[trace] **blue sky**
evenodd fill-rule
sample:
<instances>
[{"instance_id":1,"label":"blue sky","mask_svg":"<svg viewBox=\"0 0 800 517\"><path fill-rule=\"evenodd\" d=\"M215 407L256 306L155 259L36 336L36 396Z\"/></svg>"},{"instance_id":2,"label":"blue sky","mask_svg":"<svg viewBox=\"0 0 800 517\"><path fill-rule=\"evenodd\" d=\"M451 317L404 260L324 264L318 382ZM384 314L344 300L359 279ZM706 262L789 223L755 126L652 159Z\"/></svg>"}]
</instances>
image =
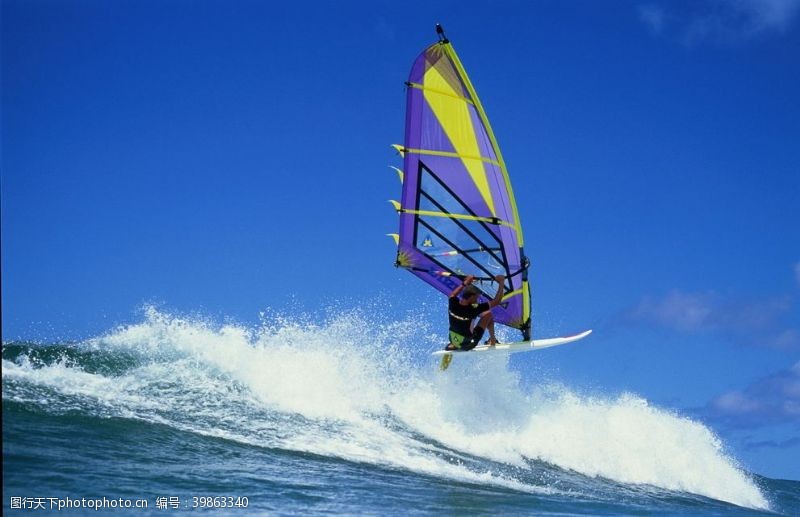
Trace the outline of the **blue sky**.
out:
<instances>
[{"instance_id":1,"label":"blue sky","mask_svg":"<svg viewBox=\"0 0 800 517\"><path fill-rule=\"evenodd\" d=\"M748 467L766 475L799 479L800 389L800 4L797 0L700 0L693 2L331 2L75 1L2 1L2 339L81 339L140 318L142 304L153 303L174 311L255 322L261 310L299 307L311 312L328 303L354 304L380 297L400 316L423 301L435 322L438 297L412 276L393 268L394 249L385 234L396 230L396 217L386 199L399 197L398 181L388 166L401 163L389 146L403 141L404 83L414 56L435 39L433 24L442 22L478 89L508 164L532 261L534 335L545 337L595 328L591 341L554 352L514 357L513 368L534 368L579 389L617 393L628 390L710 422Z\"/></svg>"}]
</instances>

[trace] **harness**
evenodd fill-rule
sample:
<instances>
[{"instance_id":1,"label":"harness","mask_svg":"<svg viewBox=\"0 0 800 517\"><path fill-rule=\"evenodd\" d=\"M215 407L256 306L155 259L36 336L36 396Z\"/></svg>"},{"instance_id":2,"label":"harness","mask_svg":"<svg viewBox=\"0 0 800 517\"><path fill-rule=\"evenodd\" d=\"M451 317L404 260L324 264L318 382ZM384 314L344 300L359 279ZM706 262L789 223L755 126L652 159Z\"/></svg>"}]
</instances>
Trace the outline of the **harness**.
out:
<instances>
[{"instance_id":1,"label":"harness","mask_svg":"<svg viewBox=\"0 0 800 517\"><path fill-rule=\"evenodd\" d=\"M455 314L451 311L448 311L450 316L458 320L467 322L471 322L473 318L469 318L461 316Z\"/></svg>"}]
</instances>

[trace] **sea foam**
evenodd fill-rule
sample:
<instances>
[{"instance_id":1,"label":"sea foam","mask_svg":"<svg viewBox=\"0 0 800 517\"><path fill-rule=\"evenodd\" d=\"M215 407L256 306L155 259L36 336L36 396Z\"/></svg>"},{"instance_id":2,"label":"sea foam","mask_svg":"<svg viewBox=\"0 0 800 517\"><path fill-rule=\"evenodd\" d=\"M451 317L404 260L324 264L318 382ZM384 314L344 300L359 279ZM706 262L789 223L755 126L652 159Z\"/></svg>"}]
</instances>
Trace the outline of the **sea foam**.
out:
<instances>
[{"instance_id":1,"label":"sea foam","mask_svg":"<svg viewBox=\"0 0 800 517\"><path fill-rule=\"evenodd\" d=\"M674 412L655 407L635 394L580 396L564 385L547 385L523 390L520 373L509 369L507 356L457 362L444 374L427 355L438 343L420 315L389 324L373 322L370 310L339 312L327 322L316 323L300 318L267 318L255 328L237 324L215 325L197 318L178 317L147 307L144 320L76 345L87 352L135 354L137 362L112 374L91 373L80 364L64 360L37 365L24 355L13 361L3 360L4 397L38 403L53 411L82 409L103 416L121 416L167 424L183 430L269 447L278 447L401 469L442 478L498 486L534 493L560 492L556 485L538 484L514 474L536 460L590 477L696 494L750 508L769 509L768 502L752 480L725 451L718 437L707 426ZM513 469L496 469L491 465L508 465Z\"/></svg>"}]
</instances>

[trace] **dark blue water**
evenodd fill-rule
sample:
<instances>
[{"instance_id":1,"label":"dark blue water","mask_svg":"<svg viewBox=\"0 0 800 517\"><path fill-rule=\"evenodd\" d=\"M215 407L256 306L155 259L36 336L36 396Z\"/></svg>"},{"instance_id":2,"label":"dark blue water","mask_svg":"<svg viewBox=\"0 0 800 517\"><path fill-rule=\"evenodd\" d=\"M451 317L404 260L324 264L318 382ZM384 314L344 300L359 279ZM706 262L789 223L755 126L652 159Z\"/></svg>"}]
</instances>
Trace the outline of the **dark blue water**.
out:
<instances>
[{"instance_id":1,"label":"dark blue water","mask_svg":"<svg viewBox=\"0 0 800 517\"><path fill-rule=\"evenodd\" d=\"M389 341L420 330L414 322L400 322L376 330L362 317L352 316L318 327L284 321L263 328L219 327L151 312L144 322L83 343L57 344L3 343L3 508L9 515L31 511L12 508L12 498L43 498L45 509L62 499L147 500L148 509L108 509L116 513L157 514L203 510L203 504L239 503L214 512L239 515L245 508L268 513L403 514L423 513L508 514L552 513L565 514L800 514L800 482L768 479L742 472L711 430L697 422L654 407L632 394L610 399L580 397L562 386L539 387L527 393L504 360L453 365L446 375L439 374L424 354L413 355ZM83 515L94 510L74 508L60 511ZM158 502L168 505L171 499L179 508L157 509Z\"/></svg>"}]
</instances>

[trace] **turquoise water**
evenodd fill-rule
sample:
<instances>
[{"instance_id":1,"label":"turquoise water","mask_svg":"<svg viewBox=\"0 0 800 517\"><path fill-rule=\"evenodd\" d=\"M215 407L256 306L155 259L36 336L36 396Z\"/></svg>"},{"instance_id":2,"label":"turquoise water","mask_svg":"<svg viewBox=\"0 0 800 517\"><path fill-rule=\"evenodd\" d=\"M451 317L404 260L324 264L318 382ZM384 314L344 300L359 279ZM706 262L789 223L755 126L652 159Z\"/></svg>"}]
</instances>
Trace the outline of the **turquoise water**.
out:
<instances>
[{"instance_id":1,"label":"turquoise water","mask_svg":"<svg viewBox=\"0 0 800 517\"><path fill-rule=\"evenodd\" d=\"M317 325L275 318L254 329L238 325L220 326L172 316L150 309L142 323L117 329L101 337L78 343L41 344L3 343L3 512L17 513L11 498L82 498L146 500L149 508L108 510L134 514L202 511L202 502L240 503L214 512L237 515L246 509L272 513L392 514L397 513L719 514L758 513L800 514L800 482L768 479L744 472L709 427L652 405L638 396L588 397L559 384L526 388L504 358L455 362L445 376L437 372L424 346L415 351L401 344L428 334L426 326L412 320L374 327L366 314L351 314ZM157 502L177 504L178 508L157 509ZM73 508L60 511L81 515L91 510Z\"/></svg>"}]
</instances>

